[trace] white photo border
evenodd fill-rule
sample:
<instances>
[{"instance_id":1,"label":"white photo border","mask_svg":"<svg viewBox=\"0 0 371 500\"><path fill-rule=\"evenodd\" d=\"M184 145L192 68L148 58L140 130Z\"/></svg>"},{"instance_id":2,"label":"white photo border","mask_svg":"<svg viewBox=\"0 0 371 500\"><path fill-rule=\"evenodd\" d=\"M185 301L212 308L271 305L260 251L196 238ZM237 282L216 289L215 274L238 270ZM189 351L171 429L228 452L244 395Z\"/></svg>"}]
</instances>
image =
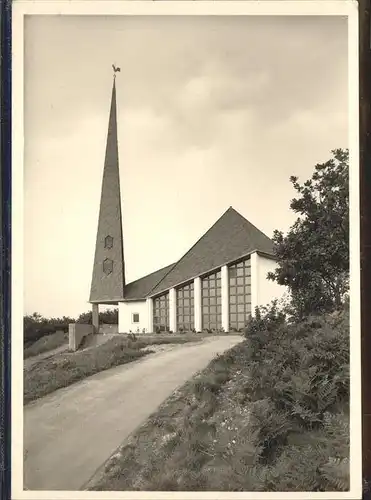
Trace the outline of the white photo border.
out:
<instances>
[{"instance_id":1,"label":"white photo border","mask_svg":"<svg viewBox=\"0 0 371 500\"><path fill-rule=\"evenodd\" d=\"M358 5L356 1L342 0L334 1L330 0L228 1L223 0L213 1L158 1L126 0L122 1L52 0L18 0L13 3L12 14L12 252L11 369L12 391L11 397L12 429L12 446L11 469L12 500L88 500L190 499L212 500L247 499L255 500L332 499L357 499L362 497L361 345L360 296L360 240L359 185L359 112ZM350 370L351 385L350 408L350 465L351 471L350 492L281 492L277 493L255 492L170 492L38 491L23 490L23 278L23 233L24 97L24 19L26 15L38 15L141 16L191 15L198 16L307 16L346 16L348 20L348 94L350 171Z\"/></svg>"}]
</instances>

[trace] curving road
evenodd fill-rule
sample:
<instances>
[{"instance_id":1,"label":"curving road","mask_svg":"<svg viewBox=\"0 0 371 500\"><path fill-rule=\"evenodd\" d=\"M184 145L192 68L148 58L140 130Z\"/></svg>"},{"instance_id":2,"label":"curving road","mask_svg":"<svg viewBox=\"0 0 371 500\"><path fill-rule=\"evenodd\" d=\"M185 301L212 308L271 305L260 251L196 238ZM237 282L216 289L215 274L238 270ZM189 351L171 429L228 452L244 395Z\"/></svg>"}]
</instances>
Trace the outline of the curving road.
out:
<instances>
[{"instance_id":1,"label":"curving road","mask_svg":"<svg viewBox=\"0 0 371 500\"><path fill-rule=\"evenodd\" d=\"M24 408L24 446L25 450L24 473L24 488L31 490L79 490L127 437L178 387L203 368L218 354L223 352L242 340L242 336L222 336L208 338L201 342L172 346L134 362L102 372L31 403Z\"/></svg>"}]
</instances>

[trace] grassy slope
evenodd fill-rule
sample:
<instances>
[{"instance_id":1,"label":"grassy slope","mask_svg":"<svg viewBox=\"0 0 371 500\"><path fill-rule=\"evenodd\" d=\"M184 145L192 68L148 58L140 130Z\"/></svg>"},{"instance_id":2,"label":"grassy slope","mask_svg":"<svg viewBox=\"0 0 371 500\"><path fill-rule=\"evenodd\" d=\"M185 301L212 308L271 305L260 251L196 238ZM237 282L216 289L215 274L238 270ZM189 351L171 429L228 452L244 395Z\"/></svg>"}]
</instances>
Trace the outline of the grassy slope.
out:
<instances>
[{"instance_id":1,"label":"grassy slope","mask_svg":"<svg viewBox=\"0 0 371 500\"><path fill-rule=\"evenodd\" d=\"M60 388L68 386L91 375L107 369L139 359L152 351L143 349L151 345L178 344L200 340L201 336L193 335L182 335L162 336L142 337L135 341L130 340L126 337L118 336L97 347L79 351L73 353L65 352L39 362L24 371L24 404L46 395Z\"/></svg>"},{"instance_id":2,"label":"grassy slope","mask_svg":"<svg viewBox=\"0 0 371 500\"><path fill-rule=\"evenodd\" d=\"M349 489L349 444L348 399L349 385L348 358L349 316L345 313L338 318L329 317L295 326L255 335L216 359L201 373L172 395L107 463L103 471L92 480L89 490L160 490L259 491L332 491Z\"/></svg>"},{"instance_id":3,"label":"grassy slope","mask_svg":"<svg viewBox=\"0 0 371 500\"><path fill-rule=\"evenodd\" d=\"M32 356L35 356L42 353L53 350L63 345L67 346L68 342L68 333L60 331L54 333L49 335L46 335L39 339L30 346L25 348L24 353L24 357L25 359Z\"/></svg>"}]
</instances>

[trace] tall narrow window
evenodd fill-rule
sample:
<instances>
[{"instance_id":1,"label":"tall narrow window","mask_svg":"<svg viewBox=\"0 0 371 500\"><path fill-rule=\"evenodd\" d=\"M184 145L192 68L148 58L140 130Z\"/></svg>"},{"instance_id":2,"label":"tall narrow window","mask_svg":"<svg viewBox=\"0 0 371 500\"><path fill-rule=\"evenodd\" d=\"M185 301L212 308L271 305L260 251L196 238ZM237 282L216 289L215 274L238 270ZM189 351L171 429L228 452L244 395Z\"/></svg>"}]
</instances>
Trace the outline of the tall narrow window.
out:
<instances>
[{"instance_id":1,"label":"tall narrow window","mask_svg":"<svg viewBox=\"0 0 371 500\"><path fill-rule=\"evenodd\" d=\"M251 267L250 258L246 260L229 266L229 324L230 330L239 331L243 329L246 325L248 318L251 313Z\"/></svg>"},{"instance_id":2,"label":"tall narrow window","mask_svg":"<svg viewBox=\"0 0 371 500\"><path fill-rule=\"evenodd\" d=\"M194 330L194 284L193 282L180 288L176 290L177 298L177 331L186 331L188 332Z\"/></svg>"},{"instance_id":3,"label":"tall narrow window","mask_svg":"<svg viewBox=\"0 0 371 500\"><path fill-rule=\"evenodd\" d=\"M169 331L169 293L160 296L153 299L153 324L155 332Z\"/></svg>"},{"instance_id":4,"label":"tall narrow window","mask_svg":"<svg viewBox=\"0 0 371 500\"><path fill-rule=\"evenodd\" d=\"M207 330L216 331L221 329L222 322L221 289L221 272L220 271L202 278L202 326L203 330Z\"/></svg>"}]
</instances>

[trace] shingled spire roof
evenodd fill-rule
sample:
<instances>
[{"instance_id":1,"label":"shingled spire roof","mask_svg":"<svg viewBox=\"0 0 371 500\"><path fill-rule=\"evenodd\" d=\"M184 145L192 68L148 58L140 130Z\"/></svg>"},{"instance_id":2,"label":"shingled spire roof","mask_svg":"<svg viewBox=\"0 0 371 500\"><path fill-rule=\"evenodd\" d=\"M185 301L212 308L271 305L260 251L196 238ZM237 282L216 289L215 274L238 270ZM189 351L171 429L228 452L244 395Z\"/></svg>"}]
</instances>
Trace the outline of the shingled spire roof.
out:
<instances>
[{"instance_id":1,"label":"shingled spire roof","mask_svg":"<svg viewBox=\"0 0 371 500\"><path fill-rule=\"evenodd\" d=\"M148 295L152 296L209 271L224 265L256 251L274 257L272 240L263 233L241 215L234 209L230 207L217 221L195 244L177 263L173 265L169 271L158 283Z\"/></svg>"},{"instance_id":2,"label":"shingled spire roof","mask_svg":"<svg viewBox=\"0 0 371 500\"><path fill-rule=\"evenodd\" d=\"M90 297L90 302L113 303L124 298L125 280L125 271L123 245L121 204L119 170L116 105L116 87L114 78L113 84L104 167L96 245Z\"/></svg>"}]
</instances>

